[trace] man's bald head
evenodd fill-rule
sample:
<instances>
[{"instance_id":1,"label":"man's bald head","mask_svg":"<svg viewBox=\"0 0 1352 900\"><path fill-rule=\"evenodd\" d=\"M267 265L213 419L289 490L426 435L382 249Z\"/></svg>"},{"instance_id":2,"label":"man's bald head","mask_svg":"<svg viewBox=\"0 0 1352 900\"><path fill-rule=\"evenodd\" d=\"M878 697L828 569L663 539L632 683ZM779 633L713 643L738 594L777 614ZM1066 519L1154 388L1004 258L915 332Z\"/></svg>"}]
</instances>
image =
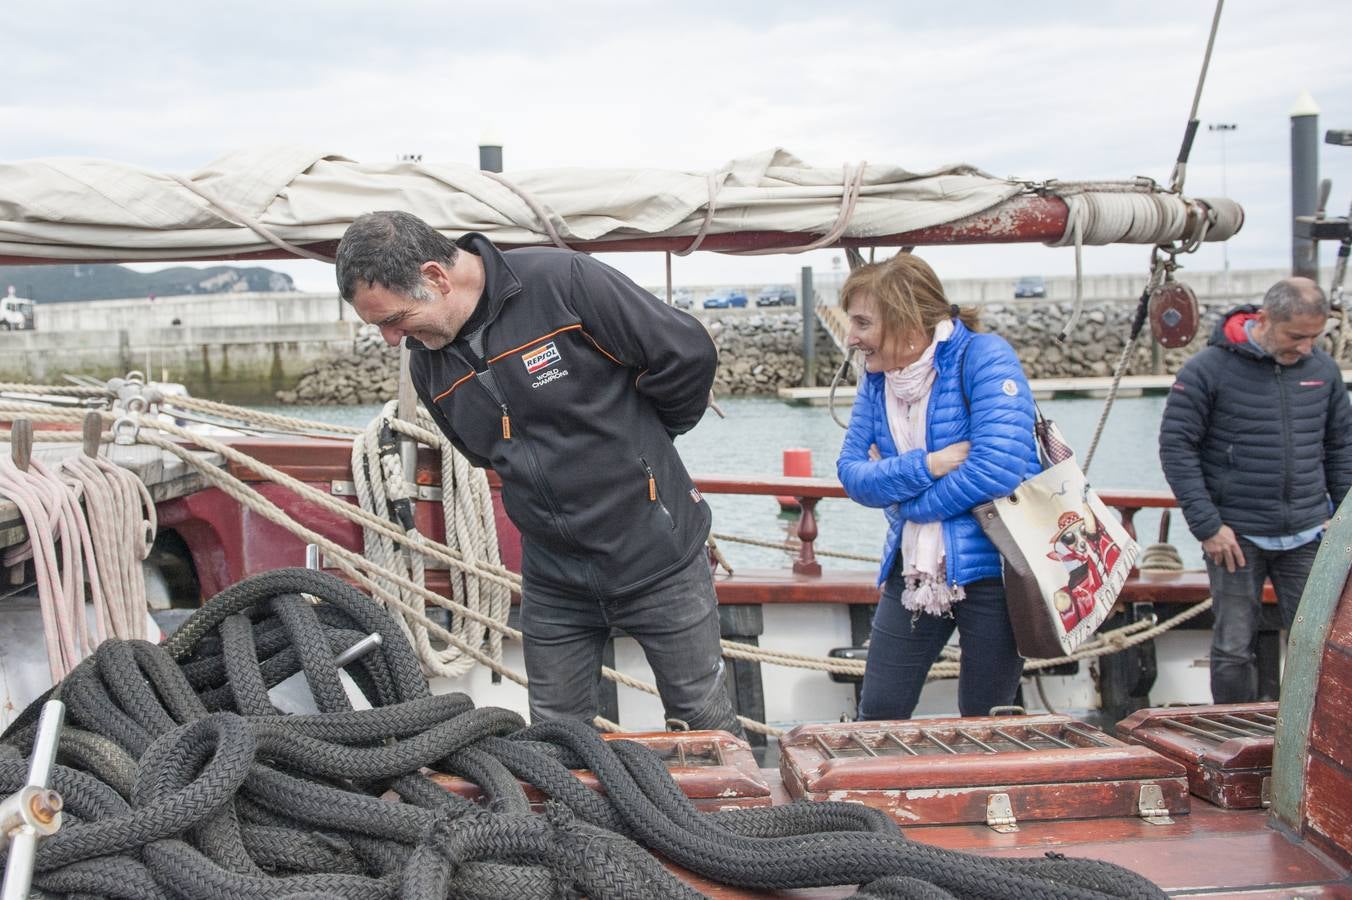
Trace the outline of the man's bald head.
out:
<instances>
[{"instance_id":1,"label":"man's bald head","mask_svg":"<svg viewBox=\"0 0 1352 900\"><path fill-rule=\"evenodd\" d=\"M1286 322L1295 317L1314 317L1327 318L1329 311L1329 305L1323 290L1310 278L1296 276L1283 279L1275 284L1265 293L1262 306L1269 320L1276 322Z\"/></svg>"}]
</instances>

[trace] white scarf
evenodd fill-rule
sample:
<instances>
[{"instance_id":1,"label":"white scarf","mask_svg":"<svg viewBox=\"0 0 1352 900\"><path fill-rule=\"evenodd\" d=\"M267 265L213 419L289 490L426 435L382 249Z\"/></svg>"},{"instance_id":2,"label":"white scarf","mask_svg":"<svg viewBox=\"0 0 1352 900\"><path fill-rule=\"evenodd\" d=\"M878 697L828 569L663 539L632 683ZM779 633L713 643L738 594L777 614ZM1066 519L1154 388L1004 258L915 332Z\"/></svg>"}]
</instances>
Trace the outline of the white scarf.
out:
<instances>
[{"instance_id":1,"label":"white scarf","mask_svg":"<svg viewBox=\"0 0 1352 900\"><path fill-rule=\"evenodd\" d=\"M905 586L900 599L903 607L916 613L944 615L966 595L961 585L947 585L942 522L917 523L907 520L903 525L900 551L904 567L903 574ZM899 455L917 449L926 450L926 412L935 374L933 362L937 345L950 337L954 328L951 320L945 319L936 324L933 339L919 359L904 368L884 372L888 387L885 393L888 425Z\"/></svg>"}]
</instances>

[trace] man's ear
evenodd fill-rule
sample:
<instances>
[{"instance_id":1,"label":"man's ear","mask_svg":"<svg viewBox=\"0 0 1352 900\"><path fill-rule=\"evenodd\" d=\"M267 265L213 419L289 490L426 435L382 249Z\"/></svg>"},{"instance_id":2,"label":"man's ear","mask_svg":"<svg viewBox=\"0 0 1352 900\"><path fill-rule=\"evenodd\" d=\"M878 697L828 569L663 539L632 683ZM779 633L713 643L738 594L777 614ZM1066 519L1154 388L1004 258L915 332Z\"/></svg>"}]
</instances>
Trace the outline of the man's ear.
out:
<instances>
[{"instance_id":1,"label":"man's ear","mask_svg":"<svg viewBox=\"0 0 1352 900\"><path fill-rule=\"evenodd\" d=\"M438 261L426 261L419 268L420 273L428 280L436 291L444 296L450 293L451 287L450 271Z\"/></svg>"},{"instance_id":2,"label":"man's ear","mask_svg":"<svg viewBox=\"0 0 1352 900\"><path fill-rule=\"evenodd\" d=\"M1271 323L1271 319L1266 308L1260 307L1257 314L1256 321L1256 327L1261 331L1259 332L1264 334Z\"/></svg>"}]
</instances>

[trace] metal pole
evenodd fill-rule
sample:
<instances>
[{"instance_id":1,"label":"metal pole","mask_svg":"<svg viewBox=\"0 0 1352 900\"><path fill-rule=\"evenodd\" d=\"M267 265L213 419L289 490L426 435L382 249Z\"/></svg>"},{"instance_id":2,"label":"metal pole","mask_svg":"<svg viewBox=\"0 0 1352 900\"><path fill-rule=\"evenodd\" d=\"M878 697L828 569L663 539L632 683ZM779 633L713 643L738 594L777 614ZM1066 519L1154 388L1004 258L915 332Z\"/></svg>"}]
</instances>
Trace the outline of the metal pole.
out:
<instances>
[{"instance_id":1,"label":"metal pole","mask_svg":"<svg viewBox=\"0 0 1352 900\"><path fill-rule=\"evenodd\" d=\"M501 173L503 169L503 149L500 144L492 143L480 143L479 148L479 170Z\"/></svg>"},{"instance_id":2,"label":"metal pole","mask_svg":"<svg viewBox=\"0 0 1352 900\"><path fill-rule=\"evenodd\" d=\"M1227 184L1226 134L1234 131L1238 128L1236 123L1212 123L1208 125L1208 130L1219 134L1221 163L1221 197L1228 197ZM1223 285L1227 299L1231 293L1230 268L1228 257L1228 242L1222 242L1223 264ZM1157 370L1156 374L1160 374Z\"/></svg>"},{"instance_id":3,"label":"metal pole","mask_svg":"<svg viewBox=\"0 0 1352 900\"><path fill-rule=\"evenodd\" d=\"M411 423L417 423L417 397L411 382L410 369L411 352L405 343L401 343L400 352L400 365L397 400L397 414L399 419ZM416 483L417 447L416 441L410 437L400 434L399 439L399 448L404 480L410 484Z\"/></svg>"},{"instance_id":4,"label":"metal pole","mask_svg":"<svg viewBox=\"0 0 1352 900\"><path fill-rule=\"evenodd\" d=\"M1303 92L1290 112L1291 128L1292 266L1292 275L1318 279L1318 242L1310 238L1297 236L1294 230L1296 216L1313 216L1316 208L1318 177L1318 123L1319 109L1308 92Z\"/></svg>"},{"instance_id":5,"label":"metal pole","mask_svg":"<svg viewBox=\"0 0 1352 900\"><path fill-rule=\"evenodd\" d=\"M801 285L800 292L803 323L802 331L803 337L804 378L803 387L813 387L816 383L816 356L815 352L816 330L815 300L813 290L813 270L809 265L801 268Z\"/></svg>"}]
</instances>

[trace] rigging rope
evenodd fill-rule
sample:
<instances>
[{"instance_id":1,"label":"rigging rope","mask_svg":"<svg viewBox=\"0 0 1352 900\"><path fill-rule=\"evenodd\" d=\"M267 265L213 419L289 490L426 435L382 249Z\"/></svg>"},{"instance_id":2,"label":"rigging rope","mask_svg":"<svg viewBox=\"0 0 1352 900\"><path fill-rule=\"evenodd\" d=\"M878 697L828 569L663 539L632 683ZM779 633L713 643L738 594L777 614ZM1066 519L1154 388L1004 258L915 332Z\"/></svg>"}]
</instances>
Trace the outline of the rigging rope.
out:
<instances>
[{"instance_id":1,"label":"rigging rope","mask_svg":"<svg viewBox=\"0 0 1352 900\"><path fill-rule=\"evenodd\" d=\"M503 677L524 686L526 677L501 664L500 640L520 640L520 633L500 618L434 592L421 583L347 549L299 523L251 486L202 458L179 441L197 445L286 488L304 498L417 555L430 557L460 573L467 583L482 582L481 591L496 589L504 594L520 586L519 576L499 564L497 558L477 558L419 535L412 536L385 517L339 500L208 436L184 429L149 413L139 413L135 440L176 455L203 477L245 507L320 548L327 562L379 600L394 614L425 629L429 637L482 664ZM1030 660L1026 668L1033 670L1109 654L1143 642L1210 608L1209 600L1155 627L1151 622L1137 622L1112 632L1103 632L1071 656L1049 660ZM724 657L850 675L863 675L863 662L800 654L723 640ZM446 628L426 615L428 602L476 624L488 635L488 648ZM37 421L72 422L82 419L84 412L0 400L0 411L20 411ZM391 420L398 431L425 443L441 445L436 430L397 420ZM656 695L655 686L604 667L603 676L619 684ZM940 660L932 669L929 678L955 678L959 672L956 661ZM746 729L771 736L782 730L739 716ZM282 425L292 423L301 431L315 423L292 418ZM618 731L618 727L598 717L597 726ZM241 420L256 414L246 410L234 411ZM158 430L179 439L173 441L154 433ZM115 417L107 411L100 413L106 420ZM483 500L470 502L471 509Z\"/></svg>"},{"instance_id":2,"label":"rigging rope","mask_svg":"<svg viewBox=\"0 0 1352 900\"><path fill-rule=\"evenodd\" d=\"M74 489L35 458L24 471L7 457L0 457L0 492L16 504L23 518L29 539L3 552L3 564L7 567L31 558L34 566L50 673L53 683L65 676L107 636L106 608L87 524L79 508ZM92 628L85 613L85 569L89 575L90 594L94 601L95 620Z\"/></svg>"}]
</instances>

